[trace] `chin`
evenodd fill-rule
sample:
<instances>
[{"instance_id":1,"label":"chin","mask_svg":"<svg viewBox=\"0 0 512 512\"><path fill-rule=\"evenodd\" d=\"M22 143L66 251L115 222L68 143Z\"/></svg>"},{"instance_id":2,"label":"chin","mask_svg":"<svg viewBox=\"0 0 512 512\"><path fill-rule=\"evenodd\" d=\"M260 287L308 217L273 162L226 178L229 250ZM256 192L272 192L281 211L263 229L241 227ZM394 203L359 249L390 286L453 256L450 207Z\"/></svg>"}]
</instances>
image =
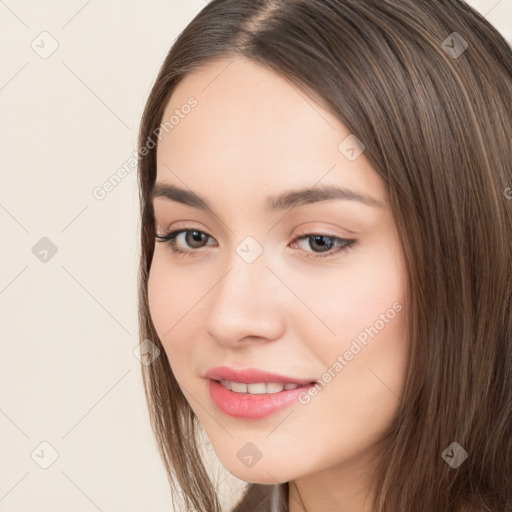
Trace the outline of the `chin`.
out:
<instances>
[{"instance_id":1,"label":"chin","mask_svg":"<svg viewBox=\"0 0 512 512\"><path fill-rule=\"evenodd\" d=\"M252 467L245 467L244 463L236 457L227 459L223 458L219 458L222 465L233 475L239 479L249 483L266 484L275 484L287 482L297 477L297 471L292 472L290 467L287 467L283 464L276 464L276 460L262 458L255 463ZM282 463L285 457L281 457Z\"/></svg>"}]
</instances>

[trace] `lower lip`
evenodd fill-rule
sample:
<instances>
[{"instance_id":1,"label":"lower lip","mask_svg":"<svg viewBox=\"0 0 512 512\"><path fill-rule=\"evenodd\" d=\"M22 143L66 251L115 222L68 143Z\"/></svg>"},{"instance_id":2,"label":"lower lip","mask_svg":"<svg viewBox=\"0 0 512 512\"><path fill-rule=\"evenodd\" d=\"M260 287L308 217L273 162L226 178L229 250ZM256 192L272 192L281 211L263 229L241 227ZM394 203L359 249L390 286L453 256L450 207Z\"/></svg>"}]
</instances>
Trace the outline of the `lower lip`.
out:
<instances>
[{"instance_id":1,"label":"lower lip","mask_svg":"<svg viewBox=\"0 0 512 512\"><path fill-rule=\"evenodd\" d=\"M210 379L209 384L209 389L210 395L219 409L228 415L239 418L252 419L257 419L265 417L275 413L296 402L300 394L308 391L313 384L299 387L292 390L283 390L277 393L253 394L245 393L247 394L237 393L227 389L218 382Z\"/></svg>"}]
</instances>

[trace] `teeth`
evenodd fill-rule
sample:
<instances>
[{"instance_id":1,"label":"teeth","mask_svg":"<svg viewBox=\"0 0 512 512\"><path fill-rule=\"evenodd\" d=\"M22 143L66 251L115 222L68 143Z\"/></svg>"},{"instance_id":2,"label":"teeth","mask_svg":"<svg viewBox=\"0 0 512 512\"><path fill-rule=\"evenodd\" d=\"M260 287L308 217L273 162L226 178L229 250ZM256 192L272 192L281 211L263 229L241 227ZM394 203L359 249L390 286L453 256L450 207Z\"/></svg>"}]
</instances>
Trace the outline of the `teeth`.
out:
<instances>
[{"instance_id":1,"label":"teeth","mask_svg":"<svg viewBox=\"0 0 512 512\"><path fill-rule=\"evenodd\" d=\"M222 379L218 382L224 387L238 393L249 394L257 394L276 393L285 390L295 389L300 386L295 383L288 383L284 384L280 383L251 383L249 384L229 381Z\"/></svg>"},{"instance_id":2,"label":"teeth","mask_svg":"<svg viewBox=\"0 0 512 512\"><path fill-rule=\"evenodd\" d=\"M252 384L247 384L247 392L251 394L263 394L267 393L267 387L265 383L250 383Z\"/></svg>"},{"instance_id":3,"label":"teeth","mask_svg":"<svg viewBox=\"0 0 512 512\"><path fill-rule=\"evenodd\" d=\"M226 380L221 379L220 382L222 386L228 389L231 389L231 382Z\"/></svg>"},{"instance_id":4,"label":"teeth","mask_svg":"<svg viewBox=\"0 0 512 512\"><path fill-rule=\"evenodd\" d=\"M233 382L231 384L231 390L235 392L242 393L247 393L247 384L243 383Z\"/></svg>"}]
</instances>

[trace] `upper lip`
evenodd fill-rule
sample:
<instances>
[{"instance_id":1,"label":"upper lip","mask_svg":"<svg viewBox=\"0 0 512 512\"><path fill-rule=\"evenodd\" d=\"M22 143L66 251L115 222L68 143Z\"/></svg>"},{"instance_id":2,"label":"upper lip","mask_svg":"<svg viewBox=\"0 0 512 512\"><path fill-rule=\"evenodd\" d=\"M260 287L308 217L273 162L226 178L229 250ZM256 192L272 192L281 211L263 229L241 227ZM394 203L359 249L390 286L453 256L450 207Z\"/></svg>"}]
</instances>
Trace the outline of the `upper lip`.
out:
<instances>
[{"instance_id":1,"label":"upper lip","mask_svg":"<svg viewBox=\"0 0 512 512\"><path fill-rule=\"evenodd\" d=\"M225 366L221 366L210 369L206 372L204 377L213 380L226 380L230 381L250 384L251 383L280 383L284 384L289 383L295 383L301 385L309 384L316 381L315 380L303 379L277 374L254 368L238 369Z\"/></svg>"}]
</instances>

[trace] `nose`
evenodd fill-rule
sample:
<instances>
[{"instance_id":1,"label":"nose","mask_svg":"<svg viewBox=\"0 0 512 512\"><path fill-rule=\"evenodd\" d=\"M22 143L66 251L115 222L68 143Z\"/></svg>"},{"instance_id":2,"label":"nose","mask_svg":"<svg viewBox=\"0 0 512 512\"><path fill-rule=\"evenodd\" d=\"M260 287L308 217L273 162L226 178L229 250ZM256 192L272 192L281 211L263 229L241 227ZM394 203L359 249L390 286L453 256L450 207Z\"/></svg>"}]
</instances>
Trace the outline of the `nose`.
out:
<instances>
[{"instance_id":1,"label":"nose","mask_svg":"<svg viewBox=\"0 0 512 512\"><path fill-rule=\"evenodd\" d=\"M263 343L280 338L283 334L285 327L285 304L284 287L267 266L265 260L262 256L252 263L248 263L235 254L219 282L213 288L210 295L210 306L205 319L204 329L219 343L231 348L238 348L244 346L249 342L258 342Z\"/></svg>"}]
</instances>

